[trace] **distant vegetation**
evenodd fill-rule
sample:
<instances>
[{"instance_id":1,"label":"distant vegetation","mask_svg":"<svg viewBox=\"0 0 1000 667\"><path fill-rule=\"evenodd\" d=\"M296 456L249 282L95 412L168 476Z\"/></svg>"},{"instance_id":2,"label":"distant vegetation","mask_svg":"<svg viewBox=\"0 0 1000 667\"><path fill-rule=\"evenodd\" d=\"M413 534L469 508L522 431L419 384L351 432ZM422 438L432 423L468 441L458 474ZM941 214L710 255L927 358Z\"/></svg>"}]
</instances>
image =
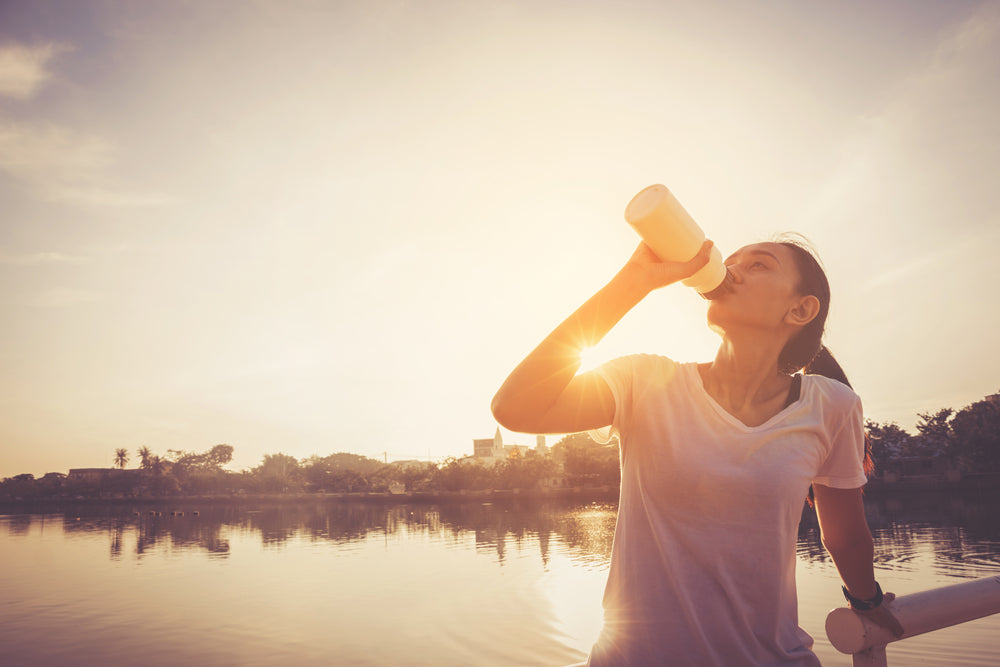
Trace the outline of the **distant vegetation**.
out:
<instances>
[{"instance_id":1,"label":"distant vegetation","mask_svg":"<svg viewBox=\"0 0 1000 667\"><path fill-rule=\"evenodd\" d=\"M232 459L233 447L223 443L201 453L170 449L162 457L142 446L135 451L138 468L125 469L130 459L128 450L118 448L110 459L116 468L96 469L86 476L70 477L61 473L49 473L38 479L28 473L0 480L0 498L155 497L210 495L332 493L447 492L538 488L542 486L614 486L620 483L618 445L599 446L586 433L567 435L549 450L535 450L487 465L471 457L449 458L440 463L408 461L387 464L365 456L343 452L300 460L283 453L266 454L258 466L236 472L224 468ZM888 473L912 474L921 471L959 470L965 473L1000 472L1000 394L993 394L960 410L945 409L920 415L914 435L894 423L865 422L876 463L875 477Z\"/></svg>"},{"instance_id":2,"label":"distant vegetation","mask_svg":"<svg viewBox=\"0 0 1000 667\"><path fill-rule=\"evenodd\" d=\"M916 434L910 434L895 423L877 423L869 420L865 426L872 443L873 456L876 462L876 473L905 471L909 462L921 461L937 469L953 469L967 473L1000 472L1000 393L988 396L958 411L948 408L931 413L920 413Z\"/></svg>"},{"instance_id":3,"label":"distant vegetation","mask_svg":"<svg viewBox=\"0 0 1000 667\"><path fill-rule=\"evenodd\" d=\"M129 457L125 449L116 450L112 460L117 468L97 469L75 477L53 472L37 479L27 473L0 481L0 498L63 497L146 497L259 494L428 492L439 491L530 489L549 484L563 484L573 486L613 486L619 484L618 445L598 445L585 434L573 434L562 439L548 451L527 450L525 454L486 464L471 457L445 459L441 464L412 461L385 464L369 457L343 452L300 460L283 453L266 454L258 466L237 472L223 468L232 460L233 447L224 443L201 453L169 449L164 456L154 454L146 447L137 449L138 469L124 469Z\"/></svg>"}]
</instances>

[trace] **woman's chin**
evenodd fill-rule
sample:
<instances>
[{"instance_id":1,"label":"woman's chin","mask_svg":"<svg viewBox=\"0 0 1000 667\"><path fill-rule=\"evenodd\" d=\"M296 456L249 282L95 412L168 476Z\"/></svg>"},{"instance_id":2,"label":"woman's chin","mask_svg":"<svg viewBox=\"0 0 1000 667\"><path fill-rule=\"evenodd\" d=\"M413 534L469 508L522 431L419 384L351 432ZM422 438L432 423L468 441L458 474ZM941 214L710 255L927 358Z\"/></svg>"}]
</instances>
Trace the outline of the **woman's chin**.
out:
<instances>
[{"instance_id":1,"label":"woman's chin","mask_svg":"<svg viewBox=\"0 0 1000 667\"><path fill-rule=\"evenodd\" d=\"M709 306L706 317L709 328L721 336L727 331L749 324L755 323L757 318L736 308L735 302L728 302L712 301Z\"/></svg>"},{"instance_id":2,"label":"woman's chin","mask_svg":"<svg viewBox=\"0 0 1000 667\"><path fill-rule=\"evenodd\" d=\"M714 300L709 302L706 316L709 326L713 328L723 323L732 316L725 304L717 300Z\"/></svg>"},{"instance_id":3,"label":"woman's chin","mask_svg":"<svg viewBox=\"0 0 1000 667\"><path fill-rule=\"evenodd\" d=\"M708 324L709 329L721 337L725 337L725 329L720 325L710 322Z\"/></svg>"}]
</instances>

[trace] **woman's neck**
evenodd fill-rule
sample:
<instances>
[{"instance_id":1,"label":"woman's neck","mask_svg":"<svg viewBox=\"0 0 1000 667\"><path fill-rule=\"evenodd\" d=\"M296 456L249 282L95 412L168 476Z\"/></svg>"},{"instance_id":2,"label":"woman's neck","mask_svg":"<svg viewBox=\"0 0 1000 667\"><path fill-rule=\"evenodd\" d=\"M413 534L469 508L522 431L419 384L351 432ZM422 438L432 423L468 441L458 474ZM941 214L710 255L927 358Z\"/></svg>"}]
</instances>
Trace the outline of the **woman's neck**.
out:
<instances>
[{"instance_id":1,"label":"woman's neck","mask_svg":"<svg viewBox=\"0 0 1000 667\"><path fill-rule=\"evenodd\" d=\"M778 359L781 349L762 341L736 341L725 337L713 362L699 366L704 387L711 397L729 412L749 425L753 422L762 423L781 410L785 403L790 385L790 377L778 371Z\"/></svg>"}]
</instances>

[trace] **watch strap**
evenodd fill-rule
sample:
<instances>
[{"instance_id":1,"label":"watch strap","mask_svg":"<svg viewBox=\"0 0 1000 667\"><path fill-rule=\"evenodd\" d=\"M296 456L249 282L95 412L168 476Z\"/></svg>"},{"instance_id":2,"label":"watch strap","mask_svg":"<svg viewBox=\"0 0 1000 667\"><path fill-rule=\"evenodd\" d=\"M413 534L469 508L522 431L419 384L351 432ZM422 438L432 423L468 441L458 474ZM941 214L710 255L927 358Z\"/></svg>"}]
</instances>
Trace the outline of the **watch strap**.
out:
<instances>
[{"instance_id":1,"label":"watch strap","mask_svg":"<svg viewBox=\"0 0 1000 667\"><path fill-rule=\"evenodd\" d=\"M875 596L869 599L860 599L853 596L848 592L846 586L842 586L842 590L845 597L851 608L857 611L868 611L876 608L881 605L884 595L879 583L876 580L876 592Z\"/></svg>"}]
</instances>

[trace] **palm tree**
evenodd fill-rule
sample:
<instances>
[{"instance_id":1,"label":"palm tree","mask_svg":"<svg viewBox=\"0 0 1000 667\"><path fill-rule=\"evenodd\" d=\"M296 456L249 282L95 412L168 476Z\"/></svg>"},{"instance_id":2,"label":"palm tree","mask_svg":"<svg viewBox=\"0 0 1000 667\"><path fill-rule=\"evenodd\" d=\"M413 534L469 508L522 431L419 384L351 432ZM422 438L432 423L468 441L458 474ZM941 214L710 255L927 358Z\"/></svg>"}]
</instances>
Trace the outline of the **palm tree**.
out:
<instances>
[{"instance_id":1,"label":"palm tree","mask_svg":"<svg viewBox=\"0 0 1000 667\"><path fill-rule=\"evenodd\" d=\"M124 448L117 448L115 456L115 463L118 468L124 469L128 461L128 451Z\"/></svg>"},{"instance_id":2,"label":"palm tree","mask_svg":"<svg viewBox=\"0 0 1000 667\"><path fill-rule=\"evenodd\" d=\"M147 446L143 446L137 450L137 453L140 457L140 468L144 469L148 469L151 465L151 457L152 455L150 450Z\"/></svg>"}]
</instances>

